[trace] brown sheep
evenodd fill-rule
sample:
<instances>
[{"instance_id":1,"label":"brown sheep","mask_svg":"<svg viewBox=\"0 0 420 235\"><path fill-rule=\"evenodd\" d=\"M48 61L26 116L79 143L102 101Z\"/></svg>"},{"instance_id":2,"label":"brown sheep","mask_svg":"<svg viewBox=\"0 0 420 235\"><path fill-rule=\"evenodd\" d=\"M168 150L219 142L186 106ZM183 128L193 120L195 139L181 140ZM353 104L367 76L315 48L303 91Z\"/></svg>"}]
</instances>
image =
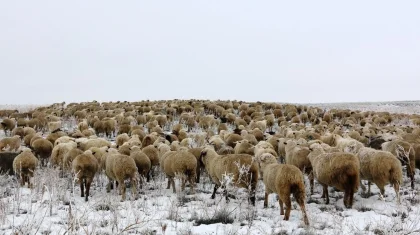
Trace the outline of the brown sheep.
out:
<instances>
[{"instance_id":1,"label":"brown sheep","mask_svg":"<svg viewBox=\"0 0 420 235\"><path fill-rule=\"evenodd\" d=\"M309 179L310 185L310 191L311 195L313 194L314 184L314 179L313 175L311 162L309 161L308 156L310 152L308 148L297 145L297 143L292 140L288 140L285 144L286 157L285 160L286 164L294 165L295 166L303 172L301 173L307 174Z\"/></svg>"},{"instance_id":2,"label":"brown sheep","mask_svg":"<svg viewBox=\"0 0 420 235\"><path fill-rule=\"evenodd\" d=\"M24 186L26 182L28 183L28 187L31 188L33 186L30 181L30 178L34 176L34 172L38 164L38 159L32 154L31 150L27 148L28 149L22 150L24 151L17 155L13 162L13 167L15 174L19 175L21 181L20 186Z\"/></svg>"},{"instance_id":3,"label":"brown sheep","mask_svg":"<svg viewBox=\"0 0 420 235\"><path fill-rule=\"evenodd\" d=\"M263 153L258 160L260 172L263 176L263 180L265 187L264 209L268 207L268 195L271 193L276 193L279 195L280 215L284 215L283 202L286 206L286 212L283 220L289 220L291 208L290 194L293 194L301 209L305 225L309 225L309 221L305 209L305 187L302 172L296 167L292 165L282 164L278 164L276 158L272 155L268 153Z\"/></svg>"},{"instance_id":4,"label":"brown sheep","mask_svg":"<svg viewBox=\"0 0 420 235\"><path fill-rule=\"evenodd\" d=\"M10 136L12 130L16 127L16 120L14 118L8 119L10 118L6 118L1 121L0 125L4 131L6 136L7 136L7 130L9 133Z\"/></svg>"},{"instance_id":5,"label":"brown sheep","mask_svg":"<svg viewBox=\"0 0 420 235\"><path fill-rule=\"evenodd\" d=\"M370 195L370 186L371 182L375 183L380 190L380 196L382 199L385 191L385 186L388 182L393 185L397 198L397 202L400 203L399 187L402 183L402 168L401 164L398 159L389 152L372 149L373 148L364 147L359 150L356 154L360 160L360 178L368 181L368 195ZM365 191L365 187L361 184L363 190Z\"/></svg>"},{"instance_id":6,"label":"brown sheep","mask_svg":"<svg viewBox=\"0 0 420 235\"><path fill-rule=\"evenodd\" d=\"M145 146L147 147L142 148L142 152L146 154L149 158L150 159L152 168L151 169L149 172L150 175L148 178L147 176L147 182L151 181L150 180L150 176L154 178L156 171L156 169L159 165L159 154L158 150L155 146L151 145Z\"/></svg>"},{"instance_id":7,"label":"brown sheep","mask_svg":"<svg viewBox=\"0 0 420 235\"><path fill-rule=\"evenodd\" d=\"M115 143L116 141L117 149L120 145L121 146L130 139L130 138L127 133L122 133L124 134L119 134L116 138Z\"/></svg>"},{"instance_id":8,"label":"brown sheep","mask_svg":"<svg viewBox=\"0 0 420 235\"><path fill-rule=\"evenodd\" d=\"M13 129L12 132L12 136L16 135L20 136L21 139L24 139L22 138L26 135L24 135L24 131L23 127L17 127Z\"/></svg>"},{"instance_id":9,"label":"brown sheep","mask_svg":"<svg viewBox=\"0 0 420 235\"><path fill-rule=\"evenodd\" d=\"M91 184L96 173L99 165L97 160L92 154L91 150L88 150L84 152L85 153L79 155L73 160L72 165L73 170L76 175L75 178L79 181L80 185L81 193L81 197L85 197L85 201L89 201L88 200L90 189ZM84 187L86 188L86 192L85 193Z\"/></svg>"},{"instance_id":10,"label":"brown sheep","mask_svg":"<svg viewBox=\"0 0 420 235\"><path fill-rule=\"evenodd\" d=\"M203 149L203 147L196 147L198 148L194 148L187 150L195 156L197 160L196 177L196 183L199 183L200 181L200 177L201 173L204 169L204 165L203 164L200 160L201 152Z\"/></svg>"},{"instance_id":11,"label":"brown sheep","mask_svg":"<svg viewBox=\"0 0 420 235\"><path fill-rule=\"evenodd\" d=\"M53 148L53 144L49 141L45 139L41 138L40 138L38 139L37 139L31 143L31 147L33 150L35 154L40 160L42 164L42 165L46 166L47 163L51 156Z\"/></svg>"},{"instance_id":12,"label":"brown sheep","mask_svg":"<svg viewBox=\"0 0 420 235\"><path fill-rule=\"evenodd\" d=\"M137 169L136 164L133 158L127 155L120 154L113 152L106 154L105 159L105 172L109 180L107 187L107 192L110 192L113 181L116 180L118 184L119 188L120 195L122 195L121 201L125 201L126 197L126 187L124 181L126 179L130 180L132 192L134 199L136 200L138 196L136 187L137 183Z\"/></svg>"},{"instance_id":13,"label":"brown sheep","mask_svg":"<svg viewBox=\"0 0 420 235\"><path fill-rule=\"evenodd\" d=\"M323 187L323 194L322 196L326 198L326 204L329 204L328 186L334 187L341 191L344 191L344 204L347 208L351 208L353 203L353 195L358 190L360 178L360 163L358 157L350 153L338 152L326 153L319 144L312 144L310 148L311 152L308 156L309 159L313 168L313 172L314 176Z\"/></svg>"},{"instance_id":14,"label":"brown sheep","mask_svg":"<svg viewBox=\"0 0 420 235\"><path fill-rule=\"evenodd\" d=\"M224 190L224 193L226 201L229 201L226 185L224 185L225 180L223 175L230 174L234 175L232 181L233 181L235 186L240 187L247 188L250 186L251 190L249 199L254 206L255 204L255 191L258 180L258 167L257 163L253 161L252 156L247 154L231 154L222 156L217 154L214 149L207 147L202 150L200 159L205 166L206 170L210 176L215 185L211 198L214 199L217 190L221 185ZM246 174L240 174L240 168L244 167L248 168Z\"/></svg>"},{"instance_id":15,"label":"brown sheep","mask_svg":"<svg viewBox=\"0 0 420 235\"><path fill-rule=\"evenodd\" d=\"M186 150L182 149L174 153L170 152L163 156L160 162L161 164L161 168L168 178L168 183L172 184L173 192L176 193L174 177L180 176L182 183L181 188L182 192L185 188L185 181L188 180L190 184L190 192L194 194L195 181L196 176L197 160L195 156L191 153Z\"/></svg>"},{"instance_id":16,"label":"brown sheep","mask_svg":"<svg viewBox=\"0 0 420 235\"><path fill-rule=\"evenodd\" d=\"M19 149L21 144L21 140L19 135L16 135L12 137L6 137L0 140L0 152L4 151L4 149L8 149L10 151L15 151L15 153Z\"/></svg>"},{"instance_id":17,"label":"brown sheep","mask_svg":"<svg viewBox=\"0 0 420 235\"><path fill-rule=\"evenodd\" d=\"M243 138L241 135L233 133L230 133L226 135L225 138L226 145L231 147L234 148L237 142L244 139Z\"/></svg>"},{"instance_id":18,"label":"brown sheep","mask_svg":"<svg viewBox=\"0 0 420 235\"><path fill-rule=\"evenodd\" d=\"M411 181L411 188L414 189L414 184L415 178L414 180L415 166L415 153L413 148L411 144L408 142L401 140L396 139L388 142L384 142L382 145L382 150L390 152L399 159L402 164L407 166L407 175L410 177Z\"/></svg>"},{"instance_id":19,"label":"brown sheep","mask_svg":"<svg viewBox=\"0 0 420 235\"><path fill-rule=\"evenodd\" d=\"M149 158L146 154L142 152L139 146L133 146L130 148L131 152L130 155L134 160L136 164L140 178L140 189L142 189L143 185L143 179L146 178L149 180L149 172L151 168L151 162Z\"/></svg>"}]
</instances>

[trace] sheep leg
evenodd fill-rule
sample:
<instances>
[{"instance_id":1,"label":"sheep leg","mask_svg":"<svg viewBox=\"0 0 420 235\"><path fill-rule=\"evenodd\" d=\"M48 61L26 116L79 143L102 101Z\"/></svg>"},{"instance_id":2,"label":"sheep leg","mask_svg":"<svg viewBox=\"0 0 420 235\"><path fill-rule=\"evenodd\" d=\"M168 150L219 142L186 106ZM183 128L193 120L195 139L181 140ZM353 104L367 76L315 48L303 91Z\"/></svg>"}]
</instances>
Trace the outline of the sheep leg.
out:
<instances>
[{"instance_id":1,"label":"sheep leg","mask_svg":"<svg viewBox=\"0 0 420 235\"><path fill-rule=\"evenodd\" d=\"M378 186L380 190L380 194L379 198L383 201L385 201L384 196L384 194L385 190L383 185L378 185Z\"/></svg>"},{"instance_id":2,"label":"sheep leg","mask_svg":"<svg viewBox=\"0 0 420 235\"><path fill-rule=\"evenodd\" d=\"M219 185L215 184L213 192L211 196L211 199L215 199L215 195L217 190L219 187Z\"/></svg>"},{"instance_id":3,"label":"sheep leg","mask_svg":"<svg viewBox=\"0 0 420 235\"><path fill-rule=\"evenodd\" d=\"M401 204L399 190L399 183L394 183L393 185L397 198L398 205L399 204Z\"/></svg>"},{"instance_id":4,"label":"sheep leg","mask_svg":"<svg viewBox=\"0 0 420 235\"><path fill-rule=\"evenodd\" d=\"M196 168L196 183L200 183L200 175L201 171L200 173L200 168L198 165Z\"/></svg>"},{"instance_id":5,"label":"sheep leg","mask_svg":"<svg viewBox=\"0 0 420 235\"><path fill-rule=\"evenodd\" d=\"M33 186L30 180L31 177L30 176L26 176L26 180L28 183L28 188L33 188Z\"/></svg>"},{"instance_id":6,"label":"sheep leg","mask_svg":"<svg viewBox=\"0 0 420 235\"><path fill-rule=\"evenodd\" d=\"M86 190L85 201L88 201L88 196L89 198L91 184L93 179L92 178L88 178L86 179L85 180L86 186Z\"/></svg>"},{"instance_id":7,"label":"sheep leg","mask_svg":"<svg viewBox=\"0 0 420 235\"><path fill-rule=\"evenodd\" d=\"M255 206L256 197L255 194L255 189L251 189L249 200L250 200L252 205Z\"/></svg>"},{"instance_id":8,"label":"sheep leg","mask_svg":"<svg viewBox=\"0 0 420 235\"><path fill-rule=\"evenodd\" d=\"M83 179L79 179L80 188L81 192L81 197L84 197L84 187L85 179L81 178Z\"/></svg>"},{"instance_id":9,"label":"sheep leg","mask_svg":"<svg viewBox=\"0 0 420 235\"><path fill-rule=\"evenodd\" d=\"M410 168L410 174L411 184L411 188L414 189L415 188L414 183L414 173Z\"/></svg>"},{"instance_id":10,"label":"sheep leg","mask_svg":"<svg viewBox=\"0 0 420 235\"><path fill-rule=\"evenodd\" d=\"M171 181L173 189L173 193L176 193L175 183L174 178L171 178ZM185 183L184 182L184 184L185 184ZM184 185L184 187L185 187L185 186Z\"/></svg>"},{"instance_id":11,"label":"sheep leg","mask_svg":"<svg viewBox=\"0 0 420 235\"><path fill-rule=\"evenodd\" d=\"M360 187L361 187L363 192L367 191L366 190L366 188L362 182L362 180L360 180Z\"/></svg>"},{"instance_id":12,"label":"sheep leg","mask_svg":"<svg viewBox=\"0 0 420 235\"><path fill-rule=\"evenodd\" d=\"M311 172L308 176L310 183L310 194L313 195L314 191L314 178L313 171L311 171Z\"/></svg>"},{"instance_id":13,"label":"sheep leg","mask_svg":"<svg viewBox=\"0 0 420 235\"><path fill-rule=\"evenodd\" d=\"M225 197L226 202L229 202L230 200L228 196L228 194L226 186L222 186L223 192L223 193Z\"/></svg>"},{"instance_id":14,"label":"sheep leg","mask_svg":"<svg viewBox=\"0 0 420 235\"><path fill-rule=\"evenodd\" d=\"M168 181L167 188L165 189L170 189L171 182L171 178L169 177L168 176Z\"/></svg>"},{"instance_id":15,"label":"sheep leg","mask_svg":"<svg viewBox=\"0 0 420 235\"><path fill-rule=\"evenodd\" d=\"M284 215L284 211L283 202L279 196L279 200L278 198L279 202L280 208L280 215Z\"/></svg>"},{"instance_id":16,"label":"sheep leg","mask_svg":"<svg viewBox=\"0 0 420 235\"><path fill-rule=\"evenodd\" d=\"M125 201L126 199L126 187L124 181L120 182L119 183L120 193L122 196L121 202Z\"/></svg>"},{"instance_id":17,"label":"sheep leg","mask_svg":"<svg viewBox=\"0 0 420 235\"><path fill-rule=\"evenodd\" d=\"M138 196L136 186L137 183L135 178L132 178L131 180L132 188L132 192L134 200L137 200L138 198Z\"/></svg>"},{"instance_id":18,"label":"sheep leg","mask_svg":"<svg viewBox=\"0 0 420 235\"><path fill-rule=\"evenodd\" d=\"M110 192L113 185L113 182L110 178L109 181L107 185L107 193L109 193Z\"/></svg>"},{"instance_id":19,"label":"sheep leg","mask_svg":"<svg viewBox=\"0 0 420 235\"><path fill-rule=\"evenodd\" d=\"M305 200L303 196L304 195L299 195L301 196L295 197L295 198L301 209L302 214L305 225L309 225L309 221L307 215L305 205Z\"/></svg>"},{"instance_id":20,"label":"sheep leg","mask_svg":"<svg viewBox=\"0 0 420 235\"><path fill-rule=\"evenodd\" d=\"M139 188L142 189L143 187L143 180L144 176L140 174L139 177Z\"/></svg>"},{"instance_id":21,"label":"sheep leg","mask_svg":"<svg viewBox=\"0 0 420 235\"><path fill-rule=\"evenodd\" d=\"M190 190L191 194L195 194L195 187L194 178L195 177L191 176L188 178L190 186Z\"/></svg>"},{"instance_id":22,"label":"sheep leg","mask_svg":"<svg viewBox=\"0 0 420 235\"><path fill-rule=\"evenodd\" d=\"M150 175L152 174L152 170L151 170L147 173L146 178L146 182L150 182ZM152 169L153 169L153 168L152 167Z\"/></svg>"},{"instance_id":23,"label":"sheep leg","mask_svg":"<svg viewBox=\"0 0 420 235\"><path fill-rule=\"evenodd\" d=\"M268 198L269 194L266 190L264 200L264 208L267 208L268 206Z\"/></svg>"},{"instance_id":24,"label":"sheep leg","mask_svg":"<svg viewBox=\"0 0 420 235\"><path fill-rule=\"evenodd\" d=\"M181 186L181 191L184 191L185 189L186 180L185 177L187 176L183 175L181 178L181 183L182 181Z\"/></svg>"},{"instance_id":25,"label":"sheep leg","mask_svg":"<svg viewBox=\"0 0 420 235\"><path fill-rule=\"evenodd\" d=\"M20 185L21 187L25 185L25 176L22 174L20 174Z\"/></svg>"},{"instance_id":26,"label":"sheep leg","mask_svg":"<svg viewBox=\"0 0 420 235\"><path fill-rule=\"evenodd\" d=\"M279 201L280 203L280 198L282 197L283 199L281 201L283 201L286 207L286 211L285 213L284 220L289 220L291 209L291 202L290 197L289 195L291 194L284 194L286 195L282 196L279 195Z\"/></svg>"},{"instance_id":27,"label":"sheep leg","mask_svg":"<svg viewBox=\"0 0 420 235\"><path fill-rule=\"evenodd\" d=\"M372 195L371 194L371 183L372 182L368 181L368 196Z\"/></svg>"},{"instance_id":28,"label":"sheep leg","mask_svg":"<svg viewBox=\"0 0 420 235\"><path fill-rule=\"evenodd\" d=\"M323 195L325 195L326 200L326 204L329 204L329 199L328 190L328 186L327 185L323 185Z\"/></svg>"}]
</instances>

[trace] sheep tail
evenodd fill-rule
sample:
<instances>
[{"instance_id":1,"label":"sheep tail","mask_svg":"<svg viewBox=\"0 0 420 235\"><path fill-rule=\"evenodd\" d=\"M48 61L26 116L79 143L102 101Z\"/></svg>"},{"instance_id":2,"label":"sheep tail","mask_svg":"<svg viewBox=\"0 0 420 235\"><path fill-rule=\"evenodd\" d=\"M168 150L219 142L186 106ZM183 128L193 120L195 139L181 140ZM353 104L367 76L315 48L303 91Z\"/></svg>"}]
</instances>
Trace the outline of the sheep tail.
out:
<instances>
[{"instance_id":1,"label":"sheep tail","mask_svg":"<svg viewBox=\"0 0 420 235\"><path fill-rule=\"evenodd\" d=\"M301 183L297 182L290 185L290 190L298 204L301 205L303 205L305 202L305 197L306 197L304 185Z\"/></svg>"},{"instance_id":2,"label":"sheep tail","mask_svg":"<svg viewBox=\"0 0 420 235\"><path fill-rule=\"evenodd\" d=\"M402 182L402 177L401 170L399 171L393 167L391 167L391 169L389 171L390 179L390 183L393 185L398 184L399 186Z\"/></svg>"}]
</instances>

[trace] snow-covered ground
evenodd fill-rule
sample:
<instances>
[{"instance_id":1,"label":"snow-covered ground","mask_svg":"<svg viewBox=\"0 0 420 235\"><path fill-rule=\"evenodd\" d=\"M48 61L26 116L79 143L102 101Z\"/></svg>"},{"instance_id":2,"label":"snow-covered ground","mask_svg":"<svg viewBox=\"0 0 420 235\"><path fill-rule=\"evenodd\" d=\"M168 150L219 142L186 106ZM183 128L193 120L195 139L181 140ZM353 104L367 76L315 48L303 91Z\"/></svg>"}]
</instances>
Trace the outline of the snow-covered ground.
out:
<instances>
[{"instance_id":1,"label":"snow-covered ground","mask_svg":"<svg viewBox=\"0 0 420 235\"><path fill-rule=\"evenodd\" d=\"M290 221L284 221L279 211L279 206L274 193L269 196L269 208L263 209L264 187L261 181L258 186L256 207L252 206L248 203L246 190L229 189L236 198L226 203L219 191L215 199L209 199L213 188L206 174L202 175L202 181L197 186L196 194L191 195L166 189L166 181L163 175L159 175L142 189L138 200L131 200L130 189L127 189L128 201L120 202L120 197L115 190L106 194L105 186L107 179L103 175L96 177L92 186L89 202L80 197L80 188L68 179L60 178L57 170L46 168L36 172L34 189L21 188L14 177L0 176L0 234L167 234L233 234L385 234L420 234L420 198L418 194L420 178L418 169L416 173L416 189L411 190L408 180L404 174L404 183L401 187L401 204L397 204L394 190L387 185L385 201L379 199L377 186L372 185L373 195L367 198L362 196L361 189L355 196L353 209L346 209L343 204L343 192L336 192L330 187L330 204L326 205L321 196L322 188L317 182L314 195L307 194L306 205L311 226L304 226L300 210L293 198ZM392 111L393 105L386 105L387 110L379 108L374 111ZM413 113L417 112L420 102L417 102ZM176 181L178 189L180 182ZM307 186L309 184L305 176ZM345 106L343 108L354 108Z\"/></svg>"}]
</instances>

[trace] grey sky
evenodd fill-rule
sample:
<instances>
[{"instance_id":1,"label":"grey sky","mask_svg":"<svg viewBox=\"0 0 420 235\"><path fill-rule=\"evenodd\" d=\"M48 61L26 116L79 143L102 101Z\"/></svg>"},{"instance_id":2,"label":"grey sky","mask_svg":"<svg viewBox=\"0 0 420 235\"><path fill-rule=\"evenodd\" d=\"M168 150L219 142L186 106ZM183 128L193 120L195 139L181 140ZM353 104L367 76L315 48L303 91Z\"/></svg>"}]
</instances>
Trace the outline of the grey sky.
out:
<instances>
[{"instance_id":1,"label":"grey sky","mask_svg":"<svg viewBox=\"0 0 420 235\"><path fill-rule=\"evenodd\" d=\"M146 99L234 99L252 101L300 102L304 103L323 102L409 100L420 100L420 1L190 1L66 1L1 1L0 6L0 78L2 82L0 94L0 104L42 104L65 101L132 101Z\"/></svg>"}]
</instances>

